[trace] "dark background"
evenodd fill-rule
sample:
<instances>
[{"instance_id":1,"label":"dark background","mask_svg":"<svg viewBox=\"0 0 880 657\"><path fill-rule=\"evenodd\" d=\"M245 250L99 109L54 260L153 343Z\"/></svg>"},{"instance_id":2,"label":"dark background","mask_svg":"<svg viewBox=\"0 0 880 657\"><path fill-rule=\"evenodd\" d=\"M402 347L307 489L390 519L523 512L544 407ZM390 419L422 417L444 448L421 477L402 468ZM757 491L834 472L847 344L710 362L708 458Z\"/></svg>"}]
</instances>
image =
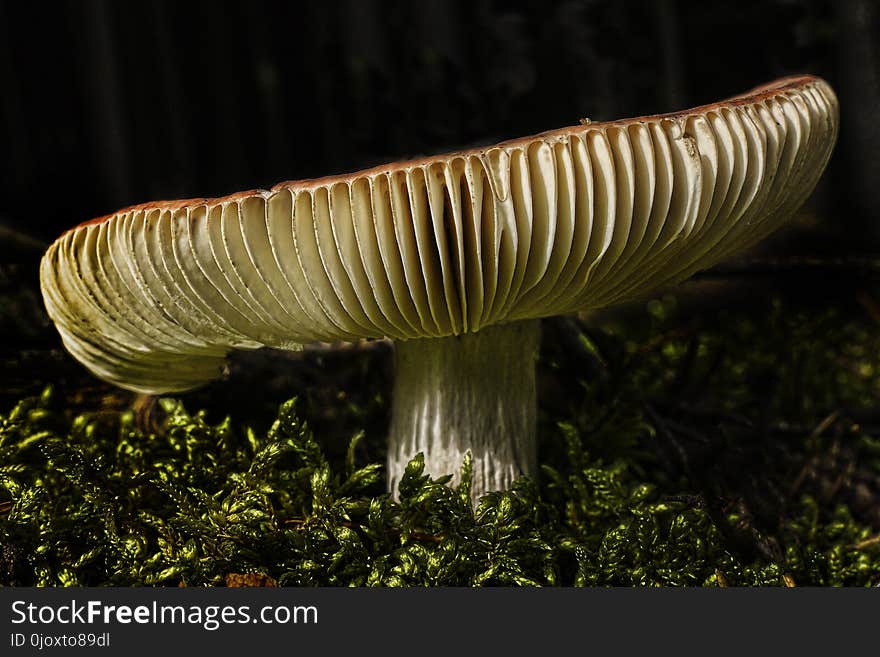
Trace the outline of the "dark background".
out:
<instances>
[{"instance_id":1,"label":"dark background","mask_svg":"<svg viewBox=\"0 0 880 657\"><path fill-rule=\"evenodd\" d=\"M67 227L130 204L162 198L215 196L277 182L357 169L381 162L514 137L576 123L580 116L598 120L680 109L726 97L782 75L807 71L825 77L840 95L842 118L840 141L826 177L800 217L800 252L848 253L880 250L880 127L880 7L874 1L790 0L743 2L628 1L509 2L428 0L408 2L353 0L334 2L118 2L95 0L39 3L0 1L0 241L4 261L30 259Z\"/></svg>"}]
</instances>

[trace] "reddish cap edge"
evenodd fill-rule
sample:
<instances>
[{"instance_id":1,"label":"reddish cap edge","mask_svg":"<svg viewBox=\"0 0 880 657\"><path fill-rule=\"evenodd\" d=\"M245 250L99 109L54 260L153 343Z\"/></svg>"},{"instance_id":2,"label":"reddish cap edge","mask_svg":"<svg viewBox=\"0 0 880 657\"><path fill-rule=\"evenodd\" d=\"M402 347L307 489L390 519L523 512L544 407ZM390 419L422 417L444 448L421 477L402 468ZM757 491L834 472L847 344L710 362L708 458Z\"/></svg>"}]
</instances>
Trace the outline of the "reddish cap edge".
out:
<instances>
[{"instance_id":1,"label":"reddish cap edge","mask_svg":"<svg viewBox=\"0 0 880 657\"><path fill-rule=\"evenodd\" d=\"M357 171L314 178L279 182L268 189L252 189L214 198L196 198L150 201L124 207L114 212L87 220L76 225L62 233L61 237L70 232L92 225L97 225L121 214L138 211L168 210L172 211L203 206L214 206L260 196L265 197L275 192L286 190L296 191L323 187L335 183L348 183L367 176L406 170L410 168L472 156L480 156L494 149L514 147L543 138L552 138L577 134L592 130L669 119L678 119L708 112L726 107L736 107L756 103L791 89L801 88L824 80L818 76L807 74L788 76L760 85L748 91L720 101L683 110L660 114L646 115L615 120L568 126L499 142L495 144L417 158L396 161Z\"/></svg>"}]
</instances>

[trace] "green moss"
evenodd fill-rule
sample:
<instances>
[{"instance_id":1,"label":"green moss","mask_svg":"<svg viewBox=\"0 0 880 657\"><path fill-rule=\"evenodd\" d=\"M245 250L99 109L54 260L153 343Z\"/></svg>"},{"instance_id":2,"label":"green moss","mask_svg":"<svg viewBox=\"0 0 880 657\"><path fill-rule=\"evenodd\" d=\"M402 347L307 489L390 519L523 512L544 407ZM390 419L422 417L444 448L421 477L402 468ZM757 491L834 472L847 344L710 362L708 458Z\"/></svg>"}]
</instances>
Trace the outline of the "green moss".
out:
<instances>
[{"instance_id":1,"label":"green moss","mask_svg":"<svg viewBox=\"0 0 880 657\"><path fill-rule=\"evenodd\" d=\"M0 420L0 584L22 585L220 585L233 573L258 573L283 585L823 585L872 585L880 581L877 505L880 440L859 418L875 403L880 349L870 327L828 311L785 312L776 304L766 313L734 313L684 322L672 299L653 302L635 320L548 324L542 355L541 470L539 483L523 479L509 492L488 494L474 510L468 488L470 463L464 463L460 486L426 476L419 455L409 465L396 501L384 493L381 431L357 432L344 450L336 436L315 437L303 419L327 413L304 400L284 402L269 430L248 429L233 417L214 422L206 411L190 414L179 400L163 399L161 427L148 432L130 410L100 410L72 416L49 386L42 396L24 399ZM364 409L345 402L339 427L364 419ZM551 395L553 384L565 388L566 395Z\"/></svg>"}]
</instances>

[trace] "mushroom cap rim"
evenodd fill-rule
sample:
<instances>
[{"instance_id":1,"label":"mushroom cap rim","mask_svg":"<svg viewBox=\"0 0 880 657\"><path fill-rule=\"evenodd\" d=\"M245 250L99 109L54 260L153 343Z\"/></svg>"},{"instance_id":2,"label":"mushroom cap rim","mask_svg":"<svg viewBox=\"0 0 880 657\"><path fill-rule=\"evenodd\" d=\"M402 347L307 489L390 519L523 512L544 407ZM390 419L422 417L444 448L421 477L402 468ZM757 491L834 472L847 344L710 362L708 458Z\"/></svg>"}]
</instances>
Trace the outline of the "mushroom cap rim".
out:
<instances>
[{"instance_id":1,"label":"mushroom cap rim","mask_svg":"<svg viewBox=\"0 0 880 657\"><path fill-rule=\"evenodd\" d=\"M218 197L196 197L183 199L150 201L132 205L82 222L65 231L62 235L92 225L97 225L121 214L139 211L164 210L172 211L207 205L214 206L259 196L266 197L283 190L297 191L318 188L334 184L351 182L364 177L386 174L464 157L482 156L493 149L515 147L530 143L538 139L549 139L567 136L589 130L638 124L650 121L675 120L720 109L756 103L790 89L794 89L809 84L824 81L819 77L808 73L783 77L720 101L671 112L567 126L507 140L488 145L391 162L360 170L312 178L279 182L268 189L258 188L241 191Z\"/></svg>"}]
</instances>

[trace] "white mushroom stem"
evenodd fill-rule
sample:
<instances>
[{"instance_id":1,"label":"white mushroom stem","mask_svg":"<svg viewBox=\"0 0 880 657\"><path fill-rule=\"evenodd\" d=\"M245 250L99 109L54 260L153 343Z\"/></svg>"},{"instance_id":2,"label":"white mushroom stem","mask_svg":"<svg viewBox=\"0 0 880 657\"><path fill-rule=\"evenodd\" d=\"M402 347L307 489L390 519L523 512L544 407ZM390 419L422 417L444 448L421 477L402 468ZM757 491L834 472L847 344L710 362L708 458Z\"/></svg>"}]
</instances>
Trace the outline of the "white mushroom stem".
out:
<instances>
[{"instance_id":1,"label":"white mushroom stem","mask_svg":"<svg viewBox=\"0 0 880 657\"><path fill-rule=\"evenodd\" d=\"M395 346L395 378L388 453L389 490L395 494L406 465L419 451L424 454L427 473L436 476L454 473L456 480L466 453L470 451L473 457L472 495L475 500L486 491L509 489L513 481L521 475L534 475L536 467L536 395L535 370L540 330L539 319L488 327L478 332L451 337L398 341Z\"/></svg>"}]
</instances>

